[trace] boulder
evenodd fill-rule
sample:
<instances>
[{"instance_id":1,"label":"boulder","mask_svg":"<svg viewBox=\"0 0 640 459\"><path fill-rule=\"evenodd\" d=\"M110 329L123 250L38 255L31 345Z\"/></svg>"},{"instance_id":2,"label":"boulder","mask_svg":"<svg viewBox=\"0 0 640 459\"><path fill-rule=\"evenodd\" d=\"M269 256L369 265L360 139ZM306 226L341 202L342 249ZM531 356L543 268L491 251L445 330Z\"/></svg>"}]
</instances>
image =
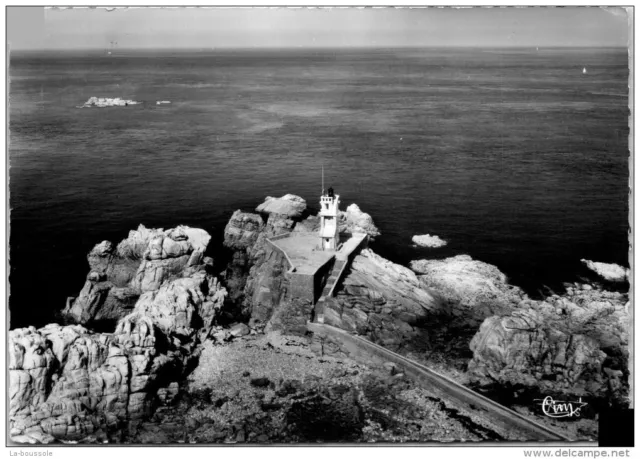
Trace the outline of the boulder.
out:
<instances>
[{"instance_id":1,"label":"boulder","mask_svg":"<svg viewBox=\"0 0 640 459\"><path fill-rule=\"evenodd\" d=\"M189 243L193 251L197 251L203 253L205 252L211 239L211 237L208 232L202 229L180 225L174 229L169 231L169 237L176 240L185 240L183 239L175 239L178 237L186 237L186 239Z\"/></svg>"},{"instance_id":2,"label":"boulder","mask_svg":"<svg viewBox=\"0 0 640 459\"><path fill-rule=\"evenodd\" d=\"M422 285L436 292L447 301L450 309L449 314L462 319L471 326L478 326L486 318L496 314L508 313L524 298L524 292L518 288L508 284L506 275L501 272L497 267L480 261L474 260L469 255L459 255L441 260L424 260L412 261L410 265L412 270L419 274L419 278Z\"/></svg>"},{"instance_id":3,"label":"boulder","mask_svg":"<svg viewBox=\"0 0 640 459\"><path fill-rule=\"evenodd\" d=\"M256 214L246 213L236 209L225 228L224 233L224 245L228 248L237 251L245 251L254 245L257 241L259 235L264 229L264 223L261 217Z\"/></svg>"},{"instance_id":4,"label":"boulder","mask_svg":"<svg viewBox=\"0 0 640 459\"><path fill-rule=\"evenodd\" d=\"M151 238L161 233L162 229L148 229L143 225L139 225L139 227L135 230L130 231L128 237L120 242L117 247L118 256L122 257L126 257L134 259L141 259L148 247Z\"/></svg>"},{"instance_id":5,"label":"boulder","mask_svg":"<svg viewBox=\"0 0 640 459\"><path fill-rule=\"evenodd\" d=\"M279 198L267 197L264 202L256 208L257 212L269 214L277 214L292 218L297 218L301 217L307 208L306 201L302 198L298 196L290 194L287 194Z\"/></svg>"},{"instance_id":6,"label":"boulder","mask_svg":"<svg viewBox=\"0 0 640 459\"><path fill-rule=\"evenodd\" d=\"M422 247L437 248L442 247L447 245L446 241L435 235L424 234L426 235L416 235L412 237L412 242L417 245Z\"/></svg>"},{"instance_id":7,"label":"boulder","mask_svg":"<svg viewBox=\"0 0 640 459\"><path fill-rule=\"evenodd\" d=\"M214 318L223 305L226 292L215 277L199 272L190 277L177 279L162 285L155 291L147 292L141 295L132 313L149 317L158 328L168 335L192 336L196 331L196 325L208 331L211 327ZM200 320L195 320L197 316Z\"/></svg>"},{"instance_id":8,"label":"boulder","mask_svg":"<svg viewBox=\"0 0 640 459\"><path fill-rule=\"evenodd\" d=\"M351 271L344 282L344 290L363 294L362 287L366 291L369 298L375 302L383 298L387 301L402 306L403 310L412 311L419 316L424 311L436 307L438 299L429 291L423 288L420 280L412 270L392 262L376 254L371 249L365 249L355 257L351 265Z\"/></svg>"},{"instance_id":9,"label":"boulder","mask_svg":"<svg viewBox=\"0 0 640 459\"><path fill-rule=\"evenodd\" d=\"M251 330L246 324L243 323L239 323L234 325L229 329L229 333L234 337L238 337L245 336L250 334Z\"/></svg>"},{"instance_id":10,"label":"boulder","mask_svg":"<svg viewBox=\"0 0 640 459\"><path fill-rule=\"evenodd\" d=\"M584 259L580 259L583 264L606 280L612 282L625 282L628 278L629 270L619 265L591 261Z\"/></svg>"},{"instance_id":11,"label":"boulder","mask_svg":"<svg viewBox=\"0 0 640 459\"><path fill-rule=\"evenodd\" d=\"M418 323L441 308L440 299L430 291L424 288L415 273L409 269L386 260L369 249L365 249L354 258L349 274L344 279L342 287L335 298L327 300L324 314L326 323L351 332L363 335L394 350L409 344L411 341L425 339Z\"/></svg>"},{"instance_id":12,"label":"boulder","mask_svg":"<svg viewBox=\"0 0 640 459\"><path fill-rule=\"evenodd\" d=\"M373 238L381 234L379 230L375 225L371 216L361 210L357 204L352 204L347 207L346 211L340 211L339 216L339 228L340 232L357 233L366 233L372 238Z\"/></svg>"},{"instance_id":13,"label":"boulder","mask_svg":"<svg viewBox=\"0 0 640 459\"><path fill-rule=\"evenodd\" d=\"M95 246L90 252L89 256L100 257L106 257L110 255L113 251L113 244L109 241L105 240Z\"/></svg>"},{"instance_id":14,"label":"boulder","mask_svg":"<svg viewBox=\"0 0 640 459\"><path fill-rule=\"evenodd\" d=\"M264 235L267 237L271 237L291 232L296 225L296 223L293 219L288 217L281 214L274 213L274 214L269 215L264 230Z\"/></svg>"},{"instance_id":15,"label":"boulder","mask_svg":"<svg viewBox=\"0 0 640 459\"><path fill-rule=\"evenodd\" d=\"M187 266L190 257L187 253L179 257L150 260L143 260L130 284L134 289L140 293L157 290L165 281L171 278L175 278L179 276Z\"/></svg>"}]
</instances>

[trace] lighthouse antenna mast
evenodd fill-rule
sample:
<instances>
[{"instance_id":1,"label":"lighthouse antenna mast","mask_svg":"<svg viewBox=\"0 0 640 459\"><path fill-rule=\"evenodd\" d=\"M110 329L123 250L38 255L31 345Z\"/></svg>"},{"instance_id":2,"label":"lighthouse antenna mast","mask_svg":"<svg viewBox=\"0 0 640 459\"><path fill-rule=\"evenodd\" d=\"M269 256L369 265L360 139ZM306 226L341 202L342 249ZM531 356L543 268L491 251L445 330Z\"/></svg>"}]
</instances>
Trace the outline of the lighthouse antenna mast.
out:
<instances>
[{"instance_id":1,"label":"lighthouse antenna mast","mask_svg":"<svg viewBox=\"0 0 640 459\"><path fill-rule=\"evenodd\" d=\"M324 167L322 162L322 195L324 195Z\"/></svg>"}]
</instances>

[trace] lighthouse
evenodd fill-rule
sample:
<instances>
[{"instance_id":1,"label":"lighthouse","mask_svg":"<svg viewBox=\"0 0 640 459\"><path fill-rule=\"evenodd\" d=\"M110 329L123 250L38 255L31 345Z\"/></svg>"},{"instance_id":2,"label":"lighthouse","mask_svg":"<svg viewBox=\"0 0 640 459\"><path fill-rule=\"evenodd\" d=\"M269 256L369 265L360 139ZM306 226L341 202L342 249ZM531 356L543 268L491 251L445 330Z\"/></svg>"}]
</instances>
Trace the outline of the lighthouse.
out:
<instances>
[{"instance_id":1,"label":"lighthouse","mask_svg":"<svg viewBox=\"0 0 640 459\"><path fill-rule=\"evenodd\" d=\"M320 205L321 207L319 215L321 220L319 234L321 240L320 247L322 251L333 251L337 250L339 243L338 215L339 209L339 195L335 195L333 190L330 186L327 193L321 194Z\"/></svg>"}]
</instances>

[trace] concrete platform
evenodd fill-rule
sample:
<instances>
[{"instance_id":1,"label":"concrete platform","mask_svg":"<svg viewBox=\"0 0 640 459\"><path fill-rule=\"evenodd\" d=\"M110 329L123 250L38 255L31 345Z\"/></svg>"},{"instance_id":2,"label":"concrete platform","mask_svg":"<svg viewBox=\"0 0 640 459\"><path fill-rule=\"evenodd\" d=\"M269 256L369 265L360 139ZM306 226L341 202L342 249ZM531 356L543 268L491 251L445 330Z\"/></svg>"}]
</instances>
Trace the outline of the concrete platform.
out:
<instances>
[{"instance_id":1,"label":"concrete platform","mask_svg":"<svg viewBox=\"0 0 640 459\"><path fill-rule=\"evenodd\" d=\"M293 233L288 237L270 241L275 245L286 253L294 266L296 273L313 275L330 260L334 257L340 260L347 260L349 255L357 248L366 236L366 234L341 234L341 247L337 252L320 250L320 239L317 233Z\"/></svg>"},{"instance_id":2,"label":"concrete platform","mask_svg":"<svg viewBox=\"0 0 640 459\"><path fill-rule=\"evenodd\" d=\"M296 235L286 238L276 240L272 242L285 252L295 267L295 272L301 274L315 274L319 268L323 266L331 259L335 256L335 252L321 251L319 248L320 239L316 233L297 233Z\"/></svg>"}]
</instances>

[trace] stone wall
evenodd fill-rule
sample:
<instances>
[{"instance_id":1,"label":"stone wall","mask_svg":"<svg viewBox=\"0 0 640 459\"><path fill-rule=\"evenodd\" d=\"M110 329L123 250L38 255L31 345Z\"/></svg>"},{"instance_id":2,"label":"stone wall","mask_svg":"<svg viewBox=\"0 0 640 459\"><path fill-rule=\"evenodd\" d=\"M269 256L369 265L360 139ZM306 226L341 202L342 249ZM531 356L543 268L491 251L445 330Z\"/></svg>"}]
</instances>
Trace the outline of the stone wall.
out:
<instances>
[{"instance_id":1,"label":"stone wall","mask_svg":"<svg viewBox=\"0 0 640 459\"><path fill-rule=\"evenodd\" d=\"M331 275L336 260L335 256L329 260L329 261L319 268L314 277L314 304L319 299L330 275Z\"/></svg>"},{"instance_id":2,"label":"stone wall","mask_svg":"<svg viewBox=\"0 0 640 459\"><path fill-rule=\"evenodd\" d=\"M282 254L287 261L288 265L288 272L295 272L295 266L286 251L273 242L275 240L282 239L289 236L287 235L280 235L282 236L277 236L273 238L267 238L266 241L272 249Z\"/></svg>"},{"instance_id":3,"label":"stone wall","mask_svg":"<svg viewBox=\"0 0 640 459\"><path fill-rule=\"evenodd\" d=\"M286 274L290 281L290 296L293 298L300 298L314 304L319 298L333 267L335 260L334 256L313 274L299 273L294 271Z\"/></svg>"},{"instance_id":4,"label":"stone wall","mask_svg":"<svg viewBox=\"0 0 640 459\"><path fill-rule=\"evenodd\" d=\"M290 296L293 298L299 298L307 301L314 302L315 296L315 291L314 286L315 280L313 275L293 272L289 274L290 284Z\"/></svg>"}]
</instances>

